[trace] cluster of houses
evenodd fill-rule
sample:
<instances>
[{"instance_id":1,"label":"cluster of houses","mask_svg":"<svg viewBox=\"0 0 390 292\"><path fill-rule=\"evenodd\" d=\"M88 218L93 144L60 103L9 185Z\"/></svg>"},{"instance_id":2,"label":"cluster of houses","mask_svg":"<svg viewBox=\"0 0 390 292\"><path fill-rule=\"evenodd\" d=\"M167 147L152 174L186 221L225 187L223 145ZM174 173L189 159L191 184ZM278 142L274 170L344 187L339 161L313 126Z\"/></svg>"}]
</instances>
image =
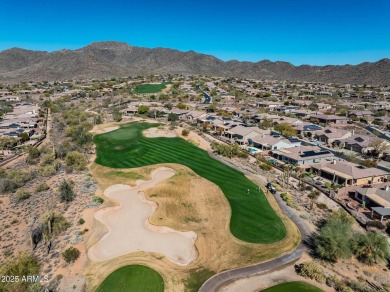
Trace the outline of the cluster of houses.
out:
<instances>
[{"instance_id":1,"label":"cluster of houses","mask_svg":"<svg viewBox=\"0 0 390 292\"><path fill-rule=\"evenodd\" d=\"M138 102L122 111L126 114L137 114L138 106L143 105L150 106L150 110L162 111L168 114L172 113L177 115L179 120L185 122L202 130L227 143L237 143L252 153L265 156L267 160L283 164L299 167L319 178L323 181L328 181L345 189L349 192L356 192L356 199L370 206L374 215L378 215L381 220L390 216L390 192L387 186L390 181L390 171L383 170L375 167L366 167L340 159L335 153L338 149L345 149L358 154L369 154L373 149L370 142L375 138L385 143L389 143L379 138L354 133L354 131L336 127L341 123L347 123L348 118L339 116L319 114L312 115L316 120L312 122L289 117L266 113L262 114L249 113L228 108L222 110L229 113L229 117L193 108L189 106L188 109L175 109L168 110L158 103L152 103ZM258 123L265 120L271 121L273 126L282 123L288 123L295 128L300 137L285 137L271 129L262 129L257 126ZM371 195L359 196L359 192L365 192L366 188L370 189ZM246 113L247 119L242 118Z\"/></svg>"},{"instance_id":2,"label":"cluster of houses","mask_svg":"<svg viewBox=\"0 0 390 292\"><path fill-rule=\"evenodd\" d=\"M0 122L0 137L9 137L19 139L24 136L25 136L31 139L35 138L39 138L42 133L42 129L40 129L39 124L43 121L43 117L39 117L39 109L38 105L30 103L17 103L13 105L13 111L6 114L1 117Z\"/></svg>"}]
</instances>

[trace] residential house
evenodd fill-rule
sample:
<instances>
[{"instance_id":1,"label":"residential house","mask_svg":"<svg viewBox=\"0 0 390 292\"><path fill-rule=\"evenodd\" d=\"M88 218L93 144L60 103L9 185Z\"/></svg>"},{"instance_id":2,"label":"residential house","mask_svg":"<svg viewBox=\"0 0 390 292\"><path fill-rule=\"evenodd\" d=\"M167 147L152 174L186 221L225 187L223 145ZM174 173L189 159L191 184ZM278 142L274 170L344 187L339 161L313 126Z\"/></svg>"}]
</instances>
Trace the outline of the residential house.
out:
<instances>
[{"instance_id":1,"label":"residential house","mask_svg":"<svg viewBox=\"0 0 390 292\"><path fill-rule=\"evenodd\" d=\"M274 110L277 107L282 105L282 103L281 102L265 101L261 101L263 102L258 102L256 103L257 107L265 108L270 110Z\"/></svg>"},{"instance_id":2,"label":"residential house","mask_svg":"<svg viewBox=\"0 0 390 292\"><path fill-rule=\"evenodd\" d=\"M374 213L379 215L382 222L385 217L390 217L390 189L389 184L381 188L367 188L355 187L355 199L363 203L372 210L372 217Z\"/></svg>"},{"instance_id":3,"label":"residential house","mask_svg":"<svg viewBox=\"0 0 390 292\"><path fill-rule=\"evenodd\" d=\"M190 111L182 116L183 119L191 123L196 123L197 119L201 119L206 117L207 115L208 114L204 111Z\"/></svg>"},{"instance_id":4,"label":"residential house","mask_svg":"<svg viewBox=\"0 0 390 292\"><path fill-rule=\"evenodd\" d=\"M335 161L313 164L311 167L311 171L319 176L331 181L336 184L348 186L356 186L371 185L388 181L390 173L384 171L377 168L367 168L363 166L349 162L345 161Z\"/></svg>"},{"instance_id":5,"label":"residential house","mask_svg":"<svg viewBox=\"0 0 390 292\"><path fill-rule=\"evenodd\" d=\"M347 117L332 115L320 114L316 114L318 115L313 115L310 117L310 121L314 123L315 122L321 123L324 124L329 124L333 123L336 124L340 124L347 123L348 119Z\"/></svg>"},{"instance_id":6,"label":"residential house","mask_svg":"<svg viewBox=\"0 0 390 292\"><path fill-rule=\"evenodd\" d=\"M314 137L316 132L322 130L322 127L309 123L307 123L303 122L305 123L294 125L293 125L298 135L299 135L310 138Z\"/></svg>"},{"instance_id":7,"label":"residential house","mask_svg":"<svg viewBox=\"0 0 390 292\"><path fill-rule=\"evenodd\" d=\"M372 136L362 135L353 135L346 139L342 139L338 141L338 142L342 148L343 147L346 149L362 154L368 154L374 150L374 146L371 146L371 142L374 140L380 140L384 143L388 143L382 139L373 137Z\"/></svg>"},{"instance_id":8,"label":"residential house","mask_svg":"<svg viewBox=\"0 0 390 292\"><path fill-rule=\"evenodd\" d=\"M327 150L323 150L319 147L315 146L302 146L296 147L286 149L272 150L272 156L277 159L285 163L291 164L295 166L299 166L303 168L309 168L312 164L330 160L335 159L334 154Z\"/></svg>"},{"instance_id":9,"label":"residential house","mask_svg":"<svg viewBox=\"0 0 390 292\"><path fill-rule=\"evenodd\" d=\"M253 138L259 135L259 134L263 134L265 130L260 129L257 127L246 127L239 125L226 131L225 134L228 138L236 140L235 141L235 142L241 145L248 144L250 138Z\"/></svg>"},{"instance_id":10,"label":"residential house","mask_svg":"<svg viewBox=\"0 0 390 292\"><path fill-rule=\"evenodd\" d=\"M328 127L327 127L315 132L315 136L314 137L320 141L326 143L327 145L331 145L337 140L339 140L347 138L351 136L353 132L346 130L339 129Z\"/></svg>"},{"instance_id":11,"label":"residential house","mask_svg":"<svg viewBox=\"0 0 390 292\"><path fill-rule=\"evenodd\" d=\"M262 150L273 150L284 149L301 146L301 142L297 139L287 139L282 136L278 135L272 135L274 136L263 134L262 135L258 135L252 138L248 139L249 144L253 145L253 146Z\"/></svg>"}]
</instances>

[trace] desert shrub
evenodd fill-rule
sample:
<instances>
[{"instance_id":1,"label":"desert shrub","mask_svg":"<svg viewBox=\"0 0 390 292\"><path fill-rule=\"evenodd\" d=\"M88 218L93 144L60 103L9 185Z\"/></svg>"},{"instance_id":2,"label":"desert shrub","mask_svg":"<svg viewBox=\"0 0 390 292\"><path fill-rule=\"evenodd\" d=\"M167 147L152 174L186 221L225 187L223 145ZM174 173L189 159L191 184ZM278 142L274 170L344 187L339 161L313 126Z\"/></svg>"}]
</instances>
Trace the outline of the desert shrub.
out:
<instances>
[{"instance_id":1,"label":"desert shrub","mask_svg":"<svg viewBox=\"0 0 390 292\"><path fill-rule=\"evenodd\" d=\"M78 170L84 170L86 166L88 163L88 161L85 155L77 151L72 151L67 154L65 159L66 165L70 168Z\"/></svg>"},{"instance_id":2,"label":"desert shrub","mask_svg":"<svg viewBox=\"0 0 390 292\"><path fill-rule=\"evenodd\" d=\"M345 285L344 281L338 279L337 277L333 276L328 276L330 277L326 277L326 285L333 288L337 291L339 291L340 287L346 286Z\"/></svg>"},{"instance_id":3,"label":"desert shrub","mask_svg":"<svg viewBox=\"0 0 390 292\"><path fill-rule=\"evenodd\" d=\"M368 286L357 281L348 281L345 285L351 289L351 291L358 292L374 292L374 290Z\"/></svg>"},{"instance_id":4,"label":"desert shrub","mask_svg":"<svg viewBox=\"0 0 390 292\"><path fill-rule=\"evenodd\" d=\"M69 181L63 180L60 185L59 189L60 193L60 198L62 202L70 202L74 200L75 195L72 184Z\"/></svg>"},{"instance_id":5,"label":"desert shrub","mask_svg":"<svg viewBox=\"0 0 390 292\"><path fill-rule=\"evenodd\" d=\"M373 221L367 221L366 223L366 227L374 227L381 230L385 229L385 227L381 222L372 220Z\"/></svg>"},{"instance_id":6,"label":"desert shrub","mask_svg":"<svg viewBox=\"0 0 390 292\"><path fill-rule=\"evenodd\" d=\"M32 172L22 171L24 170L10 169L2 179L0 179L0 191L12 191L22 186L26 183L34 178L34 173Z\"/></svg>"},{"instance_id":7,"label":"desert shrub","mask_svg":"<svg viewBox=\"0 0 390 292\"><path fill-rule=\"evenodd\" d=\"M267 164L263 163L259 165L260 169L267 171L270 171L272 168L273 167Z\"/></svg>"},{"instance_id":8,"label":"desert shrub","mask_svg":"<svg viewBox=\"0 0 390 292\"><path fill-rule=\"evenodd\" d=\"M80 255L80 251L76 248L72 247L67 248L62 254L63 259L68 263L72 263L76 261Z\"/></svg>"},{"instance_id":9,"label":"desert shrub","mask_svg":"<svg viewBox=\"0 0 390 292\"><path fill-rule=\"evenodd\" d=\"M80 218L78 222L79 225L81 225L85 223L85 220L82 218Z\"/></svg>"},{"instance_id":10,"label":"desert shrub","mask_svg":"<svg viewBox=\"0 0 390 292\"><path fill-rule=\"evenodd\" d=\"M322 269L315 262L311 261L312 262L305 262L297 266L296 267L297 273L302 276L306 278L309 278L315 280L320 283L325 283L326 279Z\"/></svg>"},{"instance_id":11,"label":"desert shrub","mask_svg":"<svg viewBox=\"0 0 390 292\"><path fill-rule=\"evenodd\" d=\"M327 210L328 208L326 204L324 203L318 203L316 204L319 209Z\"/></svg>"},{"instance_id":12,"label":"desert shrub","mask_svg":"<svg viewBox=\"0 0 390 292\"><path fill-rule=\"evenodd\" d=\"M92 201L93 203L102 204L104 201L104 199L100 197L96 196L94 196L93 198L92 196Z\"/></svg>"},{"instance_id":13,"label":"desert shrub","mask_svg":"<svg viewBox=\"0 0 390 292\"><path fill-rule=\"evenodd\" d=\"M70 141L64 141L56 147L55 152L57 157L61 159L65 158L68 152L72 151L72 143L71 145Z\"/></svg>"},{"instance_id":14,"label":"desert shrub","mask_svg":"<svg viewBox=\"0 0 390 292\"><path fill-rule=\"evenodd\" d=\"M0 178L0 192L2 192L2 193L11 191L17 188L17 186L12 180L5 178Z\"/></svg>"},{"instance_id":15,"label":"desert shrub","mask_svg":"<svg viewBox=\"0 0 390 292\"><path fill-rule=\"evenodd\" d=\"M28 152L27 161L30 162L40 157L41 153L39 149L35 147L31 146L28 147Z\"/></svg>"},{"instance_id":16,"label":"desert shrub","mask_svg":"<svg viewBox=\"0 0 390 292\"><path fill-rule=\"evenodd\" d=\"M50 153L43 154L41 157L41 165L49 165L53 163L55 159L55 156L53 152L48 152Z\"/></svg>"},{"instance_id":17,"label":"desert shrub","mask_svg":"<svg viewBox=\"0 0 390 292\"><path fill-rule=\"evenodd\" d=\"M6 282L0 281L0 291L28 291L29 287L34 283L27 281L21 281L22 277L28 275L39 275L40 265L37 258L33 256L26 253L20 253L14 257L9 259L4 263L0 267L0 275L6 275L19 276L19 282Z\"/></svg>"},{"instance_id":18,"label":"desert shrub","mask_svg":"<svg viewBox=\"0 0 390 292\"><path fill-rule=\"evenodd\" d=\"M370 231L364 234L360 233L354 234L352 241L352 248L355 254L360 261L370 265L382 261L384 261L390 257L390 247L386 236L376 231Z\"/></svg>"},{"instance_id":19,"label":"desert shrub","mask_svg":"<svg viewBox=\"0 0 390 292\"><path fill-rule=\"evenodd\" d=\"M46 177L48 177L54 175L56 172L55 166L53 165L46 165L39 167L38 171L39 175Z\"/></svg>"},{"instance_id":20,"label":"desert shrub","mask_svg":"<svg viewBox=\"0 0 390 292\"><path fill-rule=\"evenodd\" d=\"M86 228L83 230L78 232L78 235L82 236L83 235L89 231L90 230Z\"/></svg>"},{"instance_id":21,"label":"desert shrub","mask_svg":"<svg viewBox=\"0 0 390 292\"><path fill-rule=\"evenodd\" d=\"M286 193L281 193L280 195L283 200L283 201L287 201L292 198Z\"/></svg>"},{"instance_id":22,"label":"desert shrub","mask_svg":"<svg viewBox=\"0 0 390 292\"><path fill-rule=\"evenodd\" d=\"M182 135L184 136L188 136L189 134L189 130L185 129L182 130Z\"/></svg>"},{"instance_id":23,"label":"desert shrub","mask_svg":"<svg viewBox=\"0 0 390 292\"><path fill-rule=\"evenodd\" d=\"M15 197L16 201L19 202L20 202L29 198L30 198L31 194L25 189L20 189L16 192Z\"/></svg>"},{"instance_id":24,"label":"desert shrub","mask_svg":"<svg viewBox=\"0 0 390 292\"><path fill-rule=\"evenodd\" d=\"M48 183L43 183L45 182L38 184L38 186L36 188L36 192L42 192L50 189L50 187L46 184Z\"/></svg>"}]
</instances>

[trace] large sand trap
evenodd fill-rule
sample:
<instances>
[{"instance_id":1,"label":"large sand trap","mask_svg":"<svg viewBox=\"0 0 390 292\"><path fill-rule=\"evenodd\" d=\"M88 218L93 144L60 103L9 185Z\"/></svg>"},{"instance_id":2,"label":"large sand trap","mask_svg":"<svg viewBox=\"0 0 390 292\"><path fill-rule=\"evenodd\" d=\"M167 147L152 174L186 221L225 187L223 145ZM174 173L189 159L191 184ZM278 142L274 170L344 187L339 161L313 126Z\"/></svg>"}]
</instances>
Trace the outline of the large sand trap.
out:
<instances>
[{"instance_id":1,"label":"large sand trap","mask_svg":"<svg viewBox=\"0 0 390 292\"><path fill-rule=\"evenodd\" d=\"M172 138L177 136L174 132L169 130L164 129L160 129L153 127L155 128L150 128L142 132L145 137L152 138L165 137Z\"/></svg>"},{"instance_id":2,"label":"large sand trap","mask_svg":"<svg viewBox=\"0 0 390 292\"><path fill-rule=\"evenodd\" d=\"M171 168L161 167L151 173L152 181L137 181L137 186L133 188L127 185L114 185L106 189L104 195L121 203L119 206L105 208L96 212L94 217L101 222L106 225L109 231L96 243L88 250L88 255L91 260L96 261L104 261L133 252L141 251L150 252L155 252L163 254L174 263L184 266L187 265L197 258L198 254L195 243L197 237L195 232L180 232L164 226L156 226L149 223L148 219L153 212L157 209L157 204L146 199L141 192L149 188L154 187L157 183L174 175L176 173Z\"/></svg>"}]
</instances>

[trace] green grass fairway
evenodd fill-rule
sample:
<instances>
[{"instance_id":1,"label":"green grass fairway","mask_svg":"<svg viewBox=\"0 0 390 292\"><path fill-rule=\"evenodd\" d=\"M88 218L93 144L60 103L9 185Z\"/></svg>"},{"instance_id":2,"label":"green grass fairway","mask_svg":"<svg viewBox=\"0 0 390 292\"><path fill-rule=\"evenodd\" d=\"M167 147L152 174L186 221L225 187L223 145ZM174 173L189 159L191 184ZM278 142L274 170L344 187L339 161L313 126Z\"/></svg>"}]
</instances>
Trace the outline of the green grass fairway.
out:
<instances>
[{"instance_id":1,"label":"green grass fairway","mask_svg":"<svg viewBox=\"0 0 390 292\"><path fill-rule=\"evenodd\" d=\"M297 281L295 282L288 282L273 286L264 290L261 291L263 292L323 292L323 290L306 282Z\"/></svg>"},{"instance_id":2,"label":"green grass fairway","mask_svg":"<svg viewBox=\"0 0 390 292\"><path fill-rule=\"evenodd\" d=\"M156 292L164 292L164 283L163 279L160 274L156 272L156 271L145 266L137 265L129 265L118 269L110 274L100 285L96 291L99 292L109 292L113 291L120 292L126 292L130 291L139 292L147 292L151 291Z\"/></svg>"},{"instance_id":3,"label":"green grass fairway","mask_svg":"<svg viewBox=\"0 0 390 292\"><path fill-rule=\"evenodd\" d=\"M158 84L143 84L136 87L135 91L139 94L156 93L160 92L164 89L166 88L166 83L162 83Z\"/></svg>"},{"instance_id":4,"label":"green grass fairway","mask_svg":"<svg viewBox=\"0 0 390 292\"><path fill-rule=\"evenodd\" d=\"M180 138L146 138L141 134L144 129L157 126L157 124L137 123L130 123L124 125L118 130L93 137L97 148L97 156L96 163L113 168L132 168L163 163L172 163L181 164L191 168L194 172L219 186L229 201L232 211L230 226L232 234L243 241L254 243L270 243L278 241L285 237L286 231L284 224L271 207L263 193L258 190L257 186L248 179L240 172L210 157L207 152ZM218 217L218 212L214 215Z\"/></svg>"}]
</instances>

